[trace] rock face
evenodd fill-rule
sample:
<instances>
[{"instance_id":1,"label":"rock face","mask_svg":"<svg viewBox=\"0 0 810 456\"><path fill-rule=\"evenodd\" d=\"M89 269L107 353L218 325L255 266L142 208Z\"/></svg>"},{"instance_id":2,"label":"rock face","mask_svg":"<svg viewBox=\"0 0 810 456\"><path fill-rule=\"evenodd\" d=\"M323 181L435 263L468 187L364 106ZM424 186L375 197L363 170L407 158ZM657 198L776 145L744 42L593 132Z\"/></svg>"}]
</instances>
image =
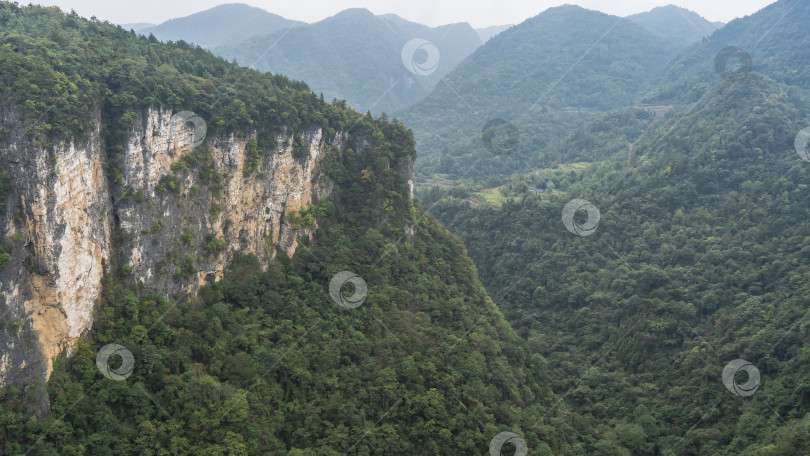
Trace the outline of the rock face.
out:
<instances>
[{"instance_id":1,"label":"rock face","mask_svg":"<svg viewBox=\"0 0 810 456\"><path fill-rule=\"evenodd\" d=\"M344 135L327 144L320 129L309 130L297 139L285 133L277 135L274 150L260 151L258 162L249 160L253 137L207 137L204 141L184 118L164 109L147 109L139 114L127 143L120 169L123 180L118 186L110 183L104 164L105 156L100 120L83 143L56 143L49 149L24 136L24 127L13 111L0 109L0 165L12 182L0 220L4 242L11 253L11 260L0 272L0 385L26 385L33 378L48 379L54 357L65 349L69 351L78 337L90 328L104 272L116 267L130 280L141 281L175 299L194 293L209 277L220 278L234 250L253 253L265 264L280 250L292 256L299 236L309 236L316 226L292 226L287 219L290 212L300 210L331 194L333 184L320 172L320 161L328 147L343 150ZM182 160L191 153L195 160Z\"/></svg>"}]
</instances>

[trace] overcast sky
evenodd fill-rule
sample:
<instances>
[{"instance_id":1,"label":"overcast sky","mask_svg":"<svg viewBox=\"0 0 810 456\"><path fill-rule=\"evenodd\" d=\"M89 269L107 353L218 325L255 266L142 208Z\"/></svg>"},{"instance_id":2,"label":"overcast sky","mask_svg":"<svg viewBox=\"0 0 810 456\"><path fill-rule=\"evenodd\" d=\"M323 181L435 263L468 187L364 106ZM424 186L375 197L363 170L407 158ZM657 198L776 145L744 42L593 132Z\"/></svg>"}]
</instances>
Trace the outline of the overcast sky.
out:
<instances>
[{"instance_id":1,"label":"overcast sky","mask_svg":"<svg viewBox=\"0 0 810 456\"><path fill-rule=\"evenodd\" d=\"M233 1L213 0L40 0L34 2L46 5L56 5L66 11L74 10L82 16L88 17L92 16L118 24L140 22L159 23L172 18L183 17L224 3L244 3L259 7L287 18L309 22L314 22L333 15L347 8L364 7L377 14L393 13L412 21L434 26L457 22L467 22L477 28L493 25L516 24L543 11L549 7L567 3L622 16L650 10L656 6L675 4L696 12L711 21L729 21L755 12L776 0L569 0L565 1L547 0L256 0Z\"/></svg>"}]
</instances>

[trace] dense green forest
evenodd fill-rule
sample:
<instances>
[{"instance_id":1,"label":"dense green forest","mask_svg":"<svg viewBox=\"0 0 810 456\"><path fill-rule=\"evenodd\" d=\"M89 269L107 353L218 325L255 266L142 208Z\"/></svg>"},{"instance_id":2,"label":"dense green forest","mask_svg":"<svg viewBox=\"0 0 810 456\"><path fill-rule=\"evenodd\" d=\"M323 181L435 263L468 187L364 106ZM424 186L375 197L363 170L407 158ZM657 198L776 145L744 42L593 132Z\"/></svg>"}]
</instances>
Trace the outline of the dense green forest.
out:
<instances>
[{"instance_id":1,"label":"dense green forest","mask_svg":"<svg viewBox=\"0 0 810 456\"><path fill-rule=\"evenodd\" d=\"M685 93L665 120L632 108L615 111L589 123L527 161L527 170L513 174L505 185L487 189L486 182L456 183L450 188L434 186L421 192L421 203L452 231L463 238L485 287L518 333L528 342L530 351L547 359L552 390L568 405L577 428L592 435L587 454L725 454L789 455L810 453L810 354L808 312L810 231L806 227L810 171L793 144L798 132L810 124L810 114L803 82L773 75L778 65L799 67L790 57L805 53L804 36L795 29L810 16L805 3L780 2L732 27L738 36L768 35L770 25L782 17L776 38L762 41L779 60L764 57L766 51L753 47L753 70L743 76L724 79L714 71L715 55L732 42L705 42L676 59L667 74L673 75L684 60L706 69L698 82L690 81L700 94ZM761 387L750 397L736 397L723 386L723 367L736 358L751 362L761 374ZM570 233L561 219L562 208L575 197L589 201L600 211L598 227L586 238ZM585 211L576 215L575 223L585 224ZM780 35L794 29L794 40Z\"/></svg>"},{"instance_id":2,"label":"dense green forest","mask_svg":"<svg viewBox=\"0 0 810 456\"><path fill-rule=\"evenodd\" d=\"M519 334L528 341L530 350L548 360L552 389L570 405L583 429L613 431L630 454L663 454L677 446L676 454L804 454L809 448L810 407L807 304L810 240L806 224L810 170L793 149L793 139L807 117L806 105L796 104L779 89L760 79L745 85L724 85L685 118L655 125L636 140L629 169L626 150L603 161L517 176L500 207L482 203L462 187L452 197L437 189L424 196L443 196L430 211L464 239L484 284ZM763 375L762 387L750 401L741 401L724 390L720 374L726 363L739 357L755 364ZM580 238L566 230L560 218L562 207L574 197L591 201L602 214L595 234ZM539 181L546 182L547 192L535 196L526 189ZM594 442L595 454L615 454ZM611 144L595 139L596 150Z\"/></svg>"},{"instance_id":3,"label":"dense green forest","mask_svg":"<svg viewBox=\"0 0 810 456\"><path fill-rule=\"evenodd\" d=\"M11 455L138 454L204 455L477 454L485 450L492 436L505 429L520 431L537 454L560 454L577 433L552 425L545 411L553 402L546 386L544 359L530 357L475 279L461 245L443 229L424 217L412 242L400 243L369 227L355 240L345 218L332 215L323 221L336 222L332 228L320 230L315 243L333 247L314 247L273 263L269 271L261 271L253 257L237 259L226 279L205 287L195 299L176 306L142 289L126 289L110 278L91 336L74 350L73 358L59 360L48 384L52 412L46 419L23 419L24 397L14 390L5 390L1 409L3 453ZM330 299L327 288L330 278L343 268L359 272L368 285L368 298L360 309L345 309ZM103 377L95 363L97 351L109 343L118 343L132 351L136 363L130 377L121 382Z\"/></svg>"},{"instance_id":4,"label":"dense green forest","mask_svg":"<svg viewBox=\"0 0 810 456\"><path fill-rule=\"evenodd\" d=\"M644 102L657 103L670 103L685 99L695 101L712 87L710 82L715 74L715 57L724 47L731 46L739 48L753 60L753 71L795 88L810 89L810 68L804 63L810 61L810 38L806 32L805 20L810 12L810 4L799 0L789 1L782 0L773 3L756 14L732 21L691 50L680 55L670 63L653 90L644 97ZM728 63L729 67L739 64L739 57L732 57Z\"/></svg>"},{"instance_id":5,"label":"dense green forest","mask_svg":"<svg viewBox=\"0 0 810 456\"><path fill-rule=\"evenodd\" d=\"M23 117L31 140L50 148L65 140L83 140L94 116L103 117L110 180L116 184L115 165L136 109L156 104L203 113L209 121L208 136L259 131L259 140L280 129L324 128L328 134L347 134L345 150L329 150L321 166L336 186L332 196L298 214L298 223L319 223L313 239L303 238L292 259L280 252L266 271L250 256L237 257L224 280L206 285L197 297L173 302L147 284L130 283L125 267L106 271L103 299L97 307L93 329L74 347L72 356L58 359L47 385L51 413L37 419L36 381L23 391L8 387L0 391L0 453L11 455L103 455L110 454L196 455L481 454L499 432L518 432L536 454L570 453L581 443L569 424L556 424L543 357L531 356L482 287L460 241L413 204L404 172L415 158L413 136L400 122L358 114L341 103L327 104L301 83L237 67L185 43L161 44L105 23L63 14L56 9L0 3L2 103ZM361 308L340 307L330 296L330 280L341 270L355 271L367 284L367 296ZM108 344L119 344L132 354L131 358L116 354L105 363L96 358ZM182 165L203 173L206 163L189 158ZM173 198L171 182L164 182L166 198ZM211 250L223 248L211 238ZM122 369L120 378L108 369Z\"/></svg>"},{"instance_id":6,"label":"dense green forest","mask_svg":"<svg viewBox=\"0 0 810 456\"><path fill-rule=\"evenodd\" d=\"M503 432L515 432L523 442L505 444L501 454L550 455L810 455L810 208L810 166L794 138L810 124L810 101L805 80L810 6L798 0L782 0L753 16L737 20L687 50L652 35L633 23L576 7L554 8L495 37L459 66L431 96L405 115L411 123L358 113L342 102L327 103L302 83L233 65L185 42L163 44L112 25L47 8L0 3L0 104L21 114L31 140L49 147L64 140L85 138L95 117L103 120L108 176L117 184L116 167L136 110L152 105L194 111L207 119L209 136L259 133L251 154L270 149L272 135L284 128L297 132L320 126L331 136L346 134L346 148L328 151L321 166L336 188L330 197L290 217L294 224L318 224L312 239L304 237L292 258L281 251L265 270L255 257L238 254L221 281L209 281L197 295L174 302L147 284L131 282L124 268L108 269L92 330L67 354L58 357L47 385L51 413L37 418L35 389L0 388L0 453L12 455L484 455ZM716 71L716 55L731 46L752 58L743 74ZM418 178L420 201L412 201L404 172L423 149ZM647 102L674 105L664 119L632 106ZM565 212L575 198L590 203L599 215ZM362 279L336 291L332 282L343 270ZM125 348L106 365L97 358L112 343ZM0 172L0 202L14 183ZM207 164L191 157L182 165L203 173ZM360 294L357 303L336 302Z\"/></svg>"}]
</instances>

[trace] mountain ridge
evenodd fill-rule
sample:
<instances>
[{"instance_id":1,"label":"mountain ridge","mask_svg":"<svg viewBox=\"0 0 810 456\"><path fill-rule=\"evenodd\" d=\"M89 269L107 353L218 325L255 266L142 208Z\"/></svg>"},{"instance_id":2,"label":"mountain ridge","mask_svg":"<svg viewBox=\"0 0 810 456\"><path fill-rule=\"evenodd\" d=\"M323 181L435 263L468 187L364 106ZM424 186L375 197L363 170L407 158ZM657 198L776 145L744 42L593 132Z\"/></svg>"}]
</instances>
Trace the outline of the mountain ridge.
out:
<instances>
[{"instance_id":1,"label":"mountain ridge","mask_svg":"<svg viewBox=\"0 0 810 456\"><path fill-rule=\"evenodd\" d=\"M737 48L740 53L730 55L723 63L730 68L740 63L738 56L748 56L758 63L747 70L766 75L782 83L803 91L810 89L810 71L803 67L795 68L792 62L810 60L810 53L805 46L793 47L789 56L779 46L786 40L794 40L799 36L803 44L809 40L802 34L801 23L795 19L810 14L810 6L803 2L777 1L765 7L756 14L733 20L717 31L707 40L699 43L673 60L656 83L656 90L645 97L645 101L653 103L669 103L681 100L695 101L710 87L707 82L722 77L717 75L714 58L725 48Z\"/></svg>"},{"instance_id":2,"label":"mountain ridge","mask_svg":"<svg viewBox=\"0 0 810 456\"><path fill-rule=\"evenodd\" d=\"M451 24L432 28L391 15L376 15L365 9L351 9L309 25L252 38L241 43L215 48L214 52L227 59L248 64L259 70L283 74L295 79L306 80L315 92L323 92L326 99L345 99L352 106L362 111L393 112L411 104L429 92L442 77L481 44L477 34L468 23ZM342 36L343 40L332 40L332 36ZM422 63L430 66L422 69ZM436 60L429 64L427 59Z\"/></svg>"},{"instance_id":3,"label":"mountain ridge","mask_svg":"<svg viewBox=\"0 0 810 456\"><path fill-rule=\"evenodd\" d=\"M180 18L171 19L160 24L149 27L139 28L136 32L146 35L152 34L162 41L176 41L181 39L201 46L205 48L212 48L230 43L237 42L259 34L265 34L295 26L307 25L303 22L287 19L263 9L239 3L230 3L216 6L212 8Z\"/></svg>"},{"instance_id":4,"label":"mountain ridge","mask_svg":"<svg viewBox=\"0 0 810 456\"><path fill-rule=\"evenodd\" d=\"M646 12L627 16L627 19L637 23L652 33L669 40L676 40L685 45L689 45L709 36L720 27L690 10L673 5L656 7Z\"/></svg>"},{"instance_id":5,"label":"mountain ridge","mask_svg":"<svg viewBox=\"0 0 810 456\"><path fill-rule=\"evenodd\" d=\"M578 126L602 112L631 104L645 92L645 88L680 50L681 46L653 35L633 21L570 5L552 8L497 35L479 48L443 79L432 93L407 110L396 114L414 130L421 161L417 165L417 180L420 184L437 174L454 181L471 169L467 178L485 179L494 186L497 180L522 167L528 156L565 136ZM520 135L515 149L503 154L492 154L481 140L481 132L487 122L500 118L512 123Z\"/></svg>"}]
</instances>

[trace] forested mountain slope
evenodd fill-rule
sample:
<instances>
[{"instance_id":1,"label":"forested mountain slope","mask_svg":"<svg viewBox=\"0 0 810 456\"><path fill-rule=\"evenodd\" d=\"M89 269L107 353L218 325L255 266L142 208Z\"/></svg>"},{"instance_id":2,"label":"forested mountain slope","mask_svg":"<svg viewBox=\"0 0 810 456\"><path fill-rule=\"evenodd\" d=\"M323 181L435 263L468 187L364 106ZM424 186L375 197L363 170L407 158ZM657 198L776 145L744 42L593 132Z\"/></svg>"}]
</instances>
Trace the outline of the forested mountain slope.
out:
<instances>
[{"instance_id":1,"label":"forested mountain slope","mask_svg":"<svg viewBox=\"0 0 810 456\"><path fill-rule=\"evenodd\" d=\"M629 20L574 6L554 7L501 33L483 45L444 79L431 94L398 116L414 130L420 158L417 168L417 181L474 179L496 183L525 167L525 161L587 121L607 111L632 104L658 75L672 57L682 50L682 45L656 36ZM482 140L482 130L497 119L514 127L515 137L510 137L509 127L502 127L493 144L504 144L503 150L492 150Z\"/></svg>"},{"instance_id":2,"label":"forested mountain slope","mask_svg":"<svg viewBox=\"0 0 810 456\"><path fill-rule=\"evenodd\" d=\"M734 35L724 29L678 58L668 75L685 95L665 119L656 119L640 109L618 110L587 124L560 143L540 152L556 161L548 168L539 157L502 187L477 193L471 186L423 192L422 203L465 242L487 290L534 353L547 359L554 392L570 407L579 429L593 429L593 441L586 445L588 454L721 454L793 455L810 453L810 365L808 288L810 233L807 227L810 177L806 152L810 114L801 79L802 61L787 58L804 53L807 33L799 28L810 19L810 10L802 3L783 1L729 25ZM751 52L752 69L715 71L715 56L728 46L741 46L737 41L716 41L726 35L764 44L776 32L767 54Z\"/></svg>"},{"instance_id":3,"label":"forested mountain slope","mask_svg":"<svg viewBox=\"0 0 810 456\"><path fill-rule=\"evenodd\" d=\"M723 49L730 46L738 49L740 53L730 54L723 59L730 72L741 65L751 65L747 70L765 75L774 80L804 91L810 89L810 69L805 63L810 61L810 38L807 33L804 20L810 15L810 4L800 0L782 1L772 3L755 14L734 20L714 33L710 40L706 40L679 56L670 64L653 92L644 100L653 103L670 103L682 100L694 101L711 88L710 82L716 73L717 57Z\"/></svg>"},{"instance_id":4,"label":"forested mountain slope","mask_svg":"<svg viewBox=\"0 0 810 456\"><path fill-rule=\"evenodd\" d=\"M460 192L439 201L430 211L463 238L487 288L518 332L528 340L531 351L548 359L553 388L580 417L584 426L615 434L615 445L635 454L695 454L805 454L809 443L807 428L810 419L807 303L810 238L806 223L810 170L792 146L797 133L810 122L805 103L790 99L788 90L754 76L746 85L721 84L690 113L652 126L634 142L632 152L622 151L602 161L575 167L544 169L517 178L501 207L489 207ZM748 402L741 402L722 387L721 373L726 363L738 358L752 362L762 375L762 388ZM598 226L589 237L578 237L560 224L563 207L575 197L587 200L599 210ZM527 185L543 185L547 192L536 196L527 191ZM596 138L593 150L615 147ZM621 450L593 443L605 455ZM588 223L584 210L575 220L581 227Z\"/></svg>"},{"instance_id":5,"label":"forested mountain slope","mask_svg":"<svg viewBox=\"0 0 810 456\"><path fill-rule=\"evenodd\" d=\"M236 66L185 43L163 44L110 25L63 14L56 9L0 3L1 152L2 226L2 298L3 388L0 392L0 453L12 455L138 454L204 455L480 454L499 439L527 444L533 454L577 454L583 442L547 387L545 359L529 353L482 288L459 240L440 227L411 200L414 138L402 124L326 103L302 83ZM57 327L35 325L55 313L70 315L87 310L93 321L74 338ZM64 352L52 360L41 344L53 340ZM87 284L100 277L98 299L89 299ZM43 405L42 388L49 398L50 414Z\"/></svg>"}]
</instances>

